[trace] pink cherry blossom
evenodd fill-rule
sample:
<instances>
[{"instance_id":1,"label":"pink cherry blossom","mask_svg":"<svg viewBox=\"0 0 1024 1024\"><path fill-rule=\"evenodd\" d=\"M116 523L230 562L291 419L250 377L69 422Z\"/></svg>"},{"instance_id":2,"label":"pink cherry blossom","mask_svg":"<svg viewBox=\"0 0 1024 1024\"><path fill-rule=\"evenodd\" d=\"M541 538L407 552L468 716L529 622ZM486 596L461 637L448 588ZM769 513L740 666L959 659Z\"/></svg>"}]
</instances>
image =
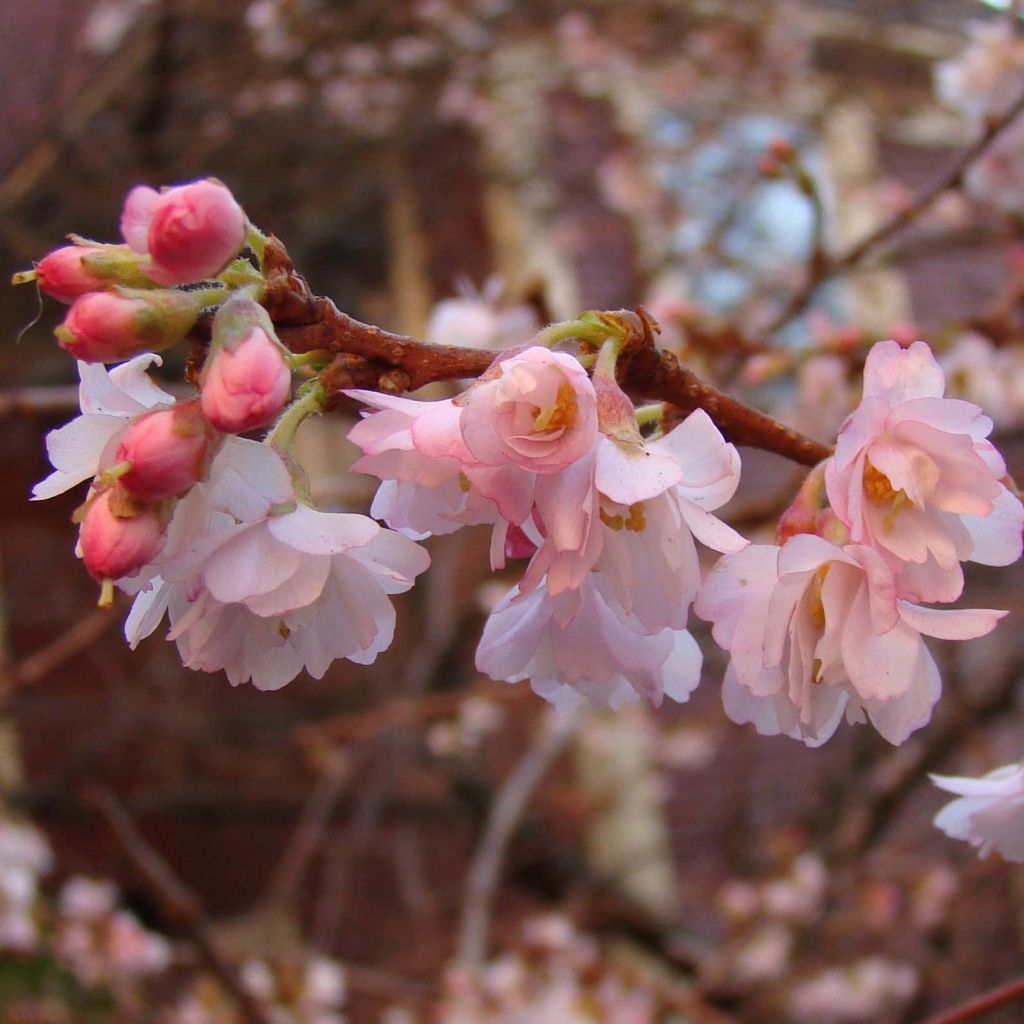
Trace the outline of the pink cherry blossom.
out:
<instances>
[{"instance_id":1,"label":"pink cherry blossom","mask_svg":"<svg viewBox=\"0 0 1024 1024\"><path fill-rule=\"evenodd\" d=\"M134 605L125 630L133 646L157 627L165 611L170 615L171 632L186 667L212 671L225 670L233 685L251 680L260 689L282 687L303 669L320 679L334 659L345 658L367 665L391 642L396 617L389 596L408 590L430 560L416 543L360 515L318 512L296 500L282 456L266 446L234 438L214 460L208 483L199 484L181 503L169 530L168 556L159 563Z\"/></svg>"},{"instance_id":2,"label":"pink cherry blossom","mask_svg":"<svg viewBox=\"0 0 1024 1024\"><path fill-rule=\"evenodd\" d=\"M126 245L113 245L78 243L61 247L49 253L35 265L36 280L43 291L59 301L69 303L90 292L107 289L117 284L143 284L142 275L137 271L138 256Z\"/></svg>"},{"instance_id":3,"label":"pink cherry blossom","mask_svg":"<svg viewBox=\"0 0 1024 1024\"><path fill-rule=\"evenodd\" d=\"M213 342L201 376L201 398L203 414L215 428L225 433L243 433L266 425L281 411L291 391L291 372L284 349L276 339L269 318L255 300L237 294L221 307L215 319Z\"/></svg>"},{"instance_id":4,"label":"pink cherry blossom","mask_svg":"<svg viewBox=\"0 0 1024 1024\"><path fill-rule=\"evenodd\" d=\"M115 291L90 292L76 299L69 310L62 325L55 330L60 346L76 358L86 362L119 362L145 351L161 351L180 342L197 319L203 304L195 293L172 290L139 290L119 289Z\"/></svg>"},{"instance_id":5,"label":"pink cherry blossom","mask_svg":"<svg viewBox=\"0 0 1024 1024\"><path fill-rule=\"evenodd\" d=\"M218 441L215 432L202 414L198 398L169 407L146 413L134 421L121 438L114 460L116 464L129 463L131 469L119 478L120 485L137 498L147 501L157 501L182 495L205 475Z\"/></svg>"},{"instance_id":6,"label":"pink cherry blossom","mask_svg":"<svg viewBox=\"0 0 1024 1024\"><path fill-rule=\"evenodd\" d=\"M79 537L81 556L88 571L97 580L114 580L133 574L145 565L153 561L163 544L165 523L160 510L157 506L138 502L118 485L102 491L91 500L81 525Z\"/></svg>"},{"instance_id":7,"label":"pink cherry blossom","mask_svg":"<svg viewBox=\"0 0 1024 1024\"><path fill-rule=\"evenodd\" d=\"M584 698L597 707L616 707L642 697L659 706L664 695L684 702L699 682L702 659L700 649L687 631L666 629L650 634L639 620L621 611L600 574L589 574L579 589L553 598L543 586L524 593L515 587L490 613L476 655L476 666L494 679L513 682L529 679L534 690L562 711L577 706Z\"/></svg>"},{"instance_id":8,"label":"pink cherry blossom","mask_svg":"<svg viewBox=\"0 0 1024 1024\"><path fill-rule=\"evenodd\" d=\"M922 640L922 634L948 639L967 639L988 634L1006 613L992 610L933 610L899 598L896 582L884 559L873 549L854 544L841 549L818 536L798 534L781 547L759 544L721 558L705 581L693 607L699 616L713 623L713 638L731 655L722 691L726 712L735 722L751 722L762 734L786 733L814 746L827 741L844 715L853 722L869 720L888 741L898 743L927 722L942 685L935 662Z\"/></svg>"},{"instance_id":9,"label":"pink cherry blossom","mask_svg":"<svg viewBox=\"0 0 1024 1024\"><path fill-rule=\"evenodd\" d=\"M127 195L121 219L122 234L130 246L138 253L148 253L150 260L145 271L159 284L174 285L204 280L216 276L246 243L247 217L225 185L212 179L204 179L158 192L147 186L137 186Z\"/></svg>"},{"instance_id":10,"label":"pink cherry blossom","mask_svg":"<svg viewBox=\"0 0 1024 1024\"><path fill-rule=\"evenodd\" d=\"M152 409L173 405L174 399L155 384L145 371L151 366L161 364L160 356L144 354L110 370L99 364L77 363L80 378L79 399L82 415L46 435L48 458L56 471L33 487L33 500L53 497L94 476L112 463L120 439L133 420Z\"/></svg>"},{"instance_id":11,"label":"pink cherry blossom","mask_svg":"<svg viewBox=\"0 0 1024 1024\"><path fill-rule=\"evenodd\" d=\"M983 856L994 850L1009 861L1024 862L1024 765L1016 763L1000 767L979 778L931 775L932 781L940 788L959 796L939 811L934 820L935 825L950 837L968 841Z\"/></svg>"},{"instance_id":12,"label":"pink cherry blossom","mask_svg":"<svg viewBox=\"0 0 1024 1024\"><path fill-rule=\"evenodd\" d=\"M1006 472L1004 461L987 438L993 423L973 404L943 397L944 374L926 344L918 341L905 350L891 340L874 345L865 364L863 400L840 431L834 458L826 466L826 489L833 511L848 528L852 542L877 547L900 578L902 594L920 601L954 601L964 584L959 562L969 560L991 565L1009 565L1021 556L1024 511L1019 500L1000 482Z\"/></svg>"},{"instance_id":13,"label":"pink cherry blossom","mask_svg":"<svg viewBox=\"0 0 1024 1024\"><path fill-rule=\"evenodd\" d=\"M463 407L460 424L463 441L474 458L482 464L493 466L509 464L538 473L557 473L592 449L597 436L597 408L593 385L585 370L573 356L533 345L519 353L500 359L456 401Z\"/></svg>"}]
</instances>

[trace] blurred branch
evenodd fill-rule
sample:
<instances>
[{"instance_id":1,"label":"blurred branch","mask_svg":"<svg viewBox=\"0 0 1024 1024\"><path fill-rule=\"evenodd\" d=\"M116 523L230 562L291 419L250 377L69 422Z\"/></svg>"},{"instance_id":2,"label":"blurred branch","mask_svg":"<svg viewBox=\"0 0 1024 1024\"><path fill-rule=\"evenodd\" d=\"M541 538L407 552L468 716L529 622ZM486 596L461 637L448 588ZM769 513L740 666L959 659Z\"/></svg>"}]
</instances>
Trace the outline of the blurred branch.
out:
<instances>
[{"instance_id":1,"label":"blurred branch","mask_svg":"<svg viewBox=\"0 0 1024 1024\"><path fill-rule=\"evenodd\" d=\"M928 1018L923 1024L963 1024L977 1019L993 1010L1019 1000L1024 1000L1024 976L966 1001L958 1006Z\"/></svg>"},{"instance_id":2,"label":"blurred branch","mask_svg":"<svg viewBox=\"0 0 1024 1024\"><path fill-rule=\"evenodd\" d=\"M947 191L961 187L970 168L988 149L991 144L1024 112L1024 93L1002 115L990 121L978 139L964 150L949 169L924 190L909 204L844 252L833 257L812 261L804 285L791 298L765 329L767 336L775 333L804 311L810 303L820 285L855 267L868 255L902 231L933 205L936 200Z\"/></svg>"},{"instance_id":3,"label":"blurred branch","mask_svg":"<svg viewBox=\"0 0 1024 1024\"><path fill-rule=\"evenodd\" d=\"M243 987L230 964L219 950L212 936L210 927L198 898L175 874L168 864L140 833L124 807L108 788L94 785L86 789L85 798L104 820L138 873L151 889L168 924L181 928L196 948L207 967L237 1004L244 1020L249 1024L270 1024L269 1019L249 992Z\"/></svg>"},{"instance_id":4,"label":"blurred branch","mask_svg":"<svg viewBox=\"0 0 1024 1024\"><path fill-rule=\"evenodd\" d=\"M970 704L964 703L942 723L936 723L895 751L875 768L873 783L853 786L847 807L840 809L839 819L841 823L832 846L832 855L839 860L848 860L861 855L891 819L915 786L933 769L959 748L969 731L992 719L1012 706L1021 665L1015 662L1000 682L984 700Z\"/></svg>"},{"instance_id":5,"label":"blurred branch","mask_svg":"<svg viewBox=\"0 0 1024 1024\"><path fill-rule=\"evenodd\" d=\"M499 789L492 805L477 851L469 868L462 916L458 938L457 960L463 965L474 970L481 968L486 956L491 906L500 877L506 850L538 785L572 737L577 718L574 714L548 713L540 734Z\"/></svg>"},{"instance_id":6,"label":"blurred branch","mask_svg":"<svg viewBox=\"0 0 1024 1024\"><path fill-rule=\"evenodd\" d=\"M0 667L0 715L5 712L15 692L24 687L34 684L91 645L113 625L121 621L112 609L95 609L46 646L16 664Z\"/></svg>"}]
</instances>

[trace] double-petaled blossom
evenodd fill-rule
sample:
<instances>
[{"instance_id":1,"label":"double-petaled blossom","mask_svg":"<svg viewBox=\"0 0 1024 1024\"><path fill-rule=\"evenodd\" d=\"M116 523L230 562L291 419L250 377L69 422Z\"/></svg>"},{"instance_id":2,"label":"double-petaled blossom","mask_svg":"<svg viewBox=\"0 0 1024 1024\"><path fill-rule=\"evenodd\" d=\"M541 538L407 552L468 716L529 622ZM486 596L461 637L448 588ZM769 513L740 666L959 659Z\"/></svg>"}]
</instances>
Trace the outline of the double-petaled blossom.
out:
<instances>
[{"instance_id":1,"label":"double-petaled blossom","mask_svg":"<svg viewBox=\"0 0 1024 1024\"><path fill-rule=\"evenodd\" d=\"M599 573L589 573L578 590L552 597L543 585L526 592L514 587L494 608L486 623L476 656L477 668L497 680L516 682L529 679L533 690L562 710L572 709L585 699L597 707L617 707L641 697L659 706L664 695L682 703L699 683L702 657L694 638L684 629L663 628L651 633L641 620L623 609L608 581Z\"/></svg>"},{"instance_id":2,"label":"double-petaled blossom","mask_svg":"<svg viewBox=\"0 0 1024 1024\"><path fill-rule=\"evenodd\" d=\"M215 276L240 252L246 240L247 222L245 214L227 187L212 178L158 191L146 186L137 186L127 196L121 218L121 233L133 250L150 258L144 268L148 276L161 285L174 285L204 280Z\"/></svg>"},{"instance_id":3,"label":"double-petaled blossom","mask_svg":"<svg viewBox=\"0 0 1024 1024\"><path fill-rule=\"evenodd\" d=\"M92 477L112 464L122 437L134 421L151 410L173 406L174 399L155 384L146 372L150 365L160 365L160 357L145 353L111 370L101 365L78 362L80 415L65 425L50 432L46 438L47 453L55 471L33 488L32 497L37 500L51 498Z\"/></svg>"},{"instance_id":4,"label":"double-petaled blossom","mask_svg":"<svg viewBox=\"0 0 1024 1024\"><path fill-rule=\"evenodd\" d=\"M875 344L866 359L863 400L841 428L834 457L826 466L826 490L833 512L848 528L851 541L878 549L899 579L901 596L921 601L951 601L960 595L964 583L960 563L968 560L990 565L1009 565L1021 556L1024 509L1019 501L1002 482L1007 470L1001 456L987 439L993 423L978 407L964 401L943 398L944 376L927 345L919 341L904 350L894 341Z\"/></svg>"},{"instance_id":5,"label":"double-petaled blossom","mask_svg":"<svg viewBox=\"0 0 1024 1024\"><path fill-rule=\"evenodd\" d=\"M992 610L934 610L899 598L896 580L885 559L876 550L859 544L840 548L817 536L798 533L782 546L756 545L722 558L708 575L694 606L698 615L713 623L713 637L731 655L722 690L726 712L735 722L752 722L761 734L787 734L814 746L830 738L845 713L848 721L863 722L866 716L886 739L897 744L928 721L941 686L937 667L921 636L963 640L987 634L1006 613Z\"/></svg>"},{"instance_id":6,"label":"double-petaled blossom","mask_svg":"<svg viewBox=\"0 0 1024 1024\"><path fill-rule=\"evenodd\" d=\"M590 379L573 357L535 346L500 358L480 382L453 401L417 402L359 391L348 394L378 409L349 433L365 455L354 467L384 479L372 510L391 525L420 536L478 522L492 523L492 567L503 566L505 556L531 558L522 582L491 615L478 653L478 666L496 679L531 679L536 689L563 706L583 696L598 704L617 703L639 694L658 703L663 693L684 700L700 676L700 652L685 630L689 606L699 586L700 573L694 537L722 552L740 550L747 542L710 513L731 498L739 479L739 457L703 411L697 411L664 437L646 441L637 426L633 406L613 382Z\"/></svg>"},{"instance_id":7,"label":"double-petaled blossom","mask_svg":"<svg viewBox=\"0 0 1024 1024\"><path fill-rule=\"evenodd\" d=\"M958 796L940 810L934 820L935 825L952 838L968 841L983 856L994 850L1009 861L1024 862L1024 764L1016 763L1000 767L979 778L934 775L930 778L940 788Z\"/></svg>"},{"instance_id":8,"label":"double-petaled blossom","mask_svg":"<svg viewBox=\"0 0 1024 1024\"><path fill-rule=\"evenodd\" d=\"M133 646L157 627L165 612L185 666L208 671L224 670L234 685L250 680L260 689L275 689L286 684L303 669L320 679L333 660L343 657L366 665L391 643L396 618L389 596L408 590L430 561L425 551L412 541L360 515L319 512L298 500L284 458L266 445L230 438L212 464L209 481L195 487L179 505L170 527L164 558L149 568L148 579L125 581L128 589L146 588L137 596L125 630Z\"/></svg>"}]
</instances>

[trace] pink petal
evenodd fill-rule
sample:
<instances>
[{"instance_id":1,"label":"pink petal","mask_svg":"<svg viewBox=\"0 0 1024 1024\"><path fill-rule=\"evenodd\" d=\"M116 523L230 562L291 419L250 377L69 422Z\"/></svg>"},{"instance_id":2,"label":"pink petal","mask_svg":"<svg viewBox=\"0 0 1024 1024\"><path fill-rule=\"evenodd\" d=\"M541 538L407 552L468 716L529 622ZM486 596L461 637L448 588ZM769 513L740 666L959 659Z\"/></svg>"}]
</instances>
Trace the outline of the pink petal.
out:
<instances>
[{"instance_id":1,"label":"pink petal","mask_svg":"<svg viewBox=\"0 0 1024 1024\"><path fill-rule=\"evenodd\" d=\"M911 628L926 635L947 640L965 640L983 636L992 631L1000 620L1007 615L1007 611L987 609L931 609L900 600L898 604L901 620Z\"/></svg>"},{"instance_id":2,"label":"pink petal","mask_svg":"<svg viewBox=\"0 0 1024 1024\"><path fill-rule=\"evenodd\" d=\"M127 194L120 221L120 229L123 237L135 252L148 253L148 238L149 226L153 216L154 208L160 197L157 191L147 186L138 185Z\"/></svg>"}]
</instances>

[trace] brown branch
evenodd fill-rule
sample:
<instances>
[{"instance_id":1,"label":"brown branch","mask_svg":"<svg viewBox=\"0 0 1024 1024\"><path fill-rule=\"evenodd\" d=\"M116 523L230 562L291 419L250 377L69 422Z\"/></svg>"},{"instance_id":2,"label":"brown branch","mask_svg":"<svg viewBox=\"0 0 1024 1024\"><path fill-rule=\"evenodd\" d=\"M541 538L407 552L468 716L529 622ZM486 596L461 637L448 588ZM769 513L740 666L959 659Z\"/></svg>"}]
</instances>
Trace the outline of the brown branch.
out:
<instances>
[{"instance_id":1,"label":"brown branch","mask_svg":"<svg viewBox=\"0 0 1024 1024\"><path fill-rule=\"evenodd\" d=\"M394 393L416 389L431 382L479 377L494 360L494 352L468 348L432 345L360 322L337 309L329 299L313 295L304 279L295 271L282 244L272 237L267 244L266 266L269 284L263 301L275 323L282 342L295 353L323 350L345 354L345 360L336 359L320 378L329 391L358 386ZM729 441L774 452L803 465L813 466L832 455L831 447L810 439L775 419L714 388L680 366L673 355L656 349L647 318L631 311L617 311L611 317L645 326L624 366L623 386L633 397L670 403L686 414L700 407L709 414Z\"/></svg>"},{"instance_id":2,"label":"brown branch","mask_svg":"<svg viewBox=\"0 0 1024 1024\"><path fill-rule=\"evenodd\" d=\"M46 646L16 664L0 667L0 713L6 711L14 694L21 688L35 684L68 660L90 646L114 624L119 622L119 617L109 609L95 609Z\"/></svg>"},{"instance_id":3,"label":"brown branch","mask_svg":"<svg viewBox=\"0 0 1024 1024\"><path fill-rule=\"evenodd\" d=\"M124 807L108 788L94 785L87 787L85 799L99 813L121 845L122 849L156 898L167 925L181 929L195 947L206 966L236 1003L246 1024L270 1024L269 1019L252 995L243 987L231 965L218 948L198 898L177 876L167 863L142 835Z\"/></svg>"},{"instance_id":4,"label":"brown branch","mask_svg":"<svg viewBox=\"0 0 1024 1024\"><path fill-rule=\"evenodd\" d=\"M1024 1000L1024 976L968 1000L958 1006L928 1018L923 1024L963 1024L977 1019L993 1010L1019 1000Z\"/></svg>"},{"instance_id":5,"label":"brown branch","mask_svg":"<svg viewBox=\"0 0 1024 1024\"><path fill-rule=\"evenodd\" d=\"M1001 116L990 120L977 140L964 149L948 170L927 187L909 204L844 252L829 259L812 260L805 283L790 299L765 330L766 335L772 335L803 312L810 303L819 286L856 266L867 256L907 227L935 203L945 192L962 187L967 173L973 164L987 151L989 147L1024 111L1024 93Z\"/></svg>"}]
</instances>

